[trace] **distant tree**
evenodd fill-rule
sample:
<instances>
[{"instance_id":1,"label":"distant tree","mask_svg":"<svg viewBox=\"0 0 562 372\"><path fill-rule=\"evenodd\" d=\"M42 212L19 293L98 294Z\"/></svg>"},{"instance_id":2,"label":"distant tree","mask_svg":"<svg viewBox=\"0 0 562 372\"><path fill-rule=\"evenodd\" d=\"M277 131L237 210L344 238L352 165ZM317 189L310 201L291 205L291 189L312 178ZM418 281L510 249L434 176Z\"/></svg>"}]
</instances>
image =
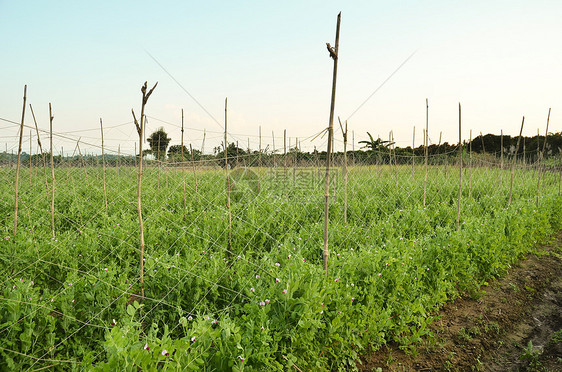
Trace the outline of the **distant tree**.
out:
<instances>
[{"instance_id":1,"label":"distant tree","mask_svg":"<svg viewBox=\"0 0 562 372\"><path fill-rule=\"evenodd\" d=\"M227 151L229 168L233 168L238 165L237 160L247 154L245 150L236 146L236 143L233 142L228 145ZM214 155L222 167L224 167L224 150L223 150Z\"/></svg>"},{"instance_id":2,"label":"distant tree","mask_svg":"<svg viewBox=\"0 0 562 372\"><path fill-rule=\"evenodd\" d=\"M368 136L369 136L369 140L365 140L357 142L361 144L361 143L365 144L364 148L370 149L372 151L380 151L387 148L391 146L395 142L385 141L384 141L379 138L375 140L369 132L367 132Z\"/></svg>"},{"instance_id":3,"label":"distant tree","mask_svg":"<svg viewBox=\"0 0 562 372\"><path fill-rule=\"evenodd\" d=\"M184 145L185 146L179 145L172 145L168 150L168 158L172 161L186 161L191 158L190 155L189 149ZM183 148L183 159L182 156L182 146Z\"/></svg>"},{"instance_id":4,"label":"distant tree","mask_svg":"<svg viewBox=\"0 0 562 372\"><path fill-rule=\"evenodd\" d=\"M165 131L163 127L160 127L147 138L147 142L149 143L152 153L158 160L162 161L166 159L166 150L171 139Z\"/></svg>"}]
</instances>

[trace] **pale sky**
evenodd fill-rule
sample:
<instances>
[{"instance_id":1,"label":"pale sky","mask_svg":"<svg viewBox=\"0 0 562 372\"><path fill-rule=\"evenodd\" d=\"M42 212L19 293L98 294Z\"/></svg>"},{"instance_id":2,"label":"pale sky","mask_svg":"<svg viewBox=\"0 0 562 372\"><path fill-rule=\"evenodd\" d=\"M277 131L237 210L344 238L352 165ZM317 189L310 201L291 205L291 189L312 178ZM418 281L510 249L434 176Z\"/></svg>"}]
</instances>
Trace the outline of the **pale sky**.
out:
<instances>
[{"instance_id":1,"label":"pale sky","mask_svg":"<svg viewBox=\"0 0 562 372\"><path fill-rule=\"evenodd\" d=\"M355 142L366 139L366 132L386 138L391 129L399 146L412 145L412 127L416 126L416 146L422 143L422 129L425 125L425 99L429 98L429 136L435 144L441 131L446 142L458 141L458 101L463 107L463 138L467 140L470 132L518 134L522 115L526 117L524 135L544 134L548 107L552 107L550 132L562 132L562 50L559 46L562 35L562 1L205 1L0 1L0 33L2 40L2 68L0 72L0 118L20 122L24 84L28 84L27 99L34 107L40 129L48 129L48 102L54 106L54 131L71 139L56 138L55 149L71 152L79 136L85 142L100 145L99 118L104 118L106 145L113 152L120 143L123 153L132 153L136 135L130 110L140 113L141 85L159 83L146 108L149 132L163 125L176 145L180 142L181 108L185 111L186 143L200 149L204 129L207 133L205 151L210 152L222 139L225 96L229 103L229 141L238 140L240 147L258 148L258 127L262 125L263 147L271 146L271 132L275 131L277 149L281 145L284 128L292 142L299 136L303 150L325 149L326 139L309 140L328 125L333 65L324 43L334 43L337 12L342 14L335 116L345 120L414 52L413 56L348 122L349 130L355 133ZM0 120L0 151L17 149L17 125ZM152 54L182 86L194 96L215 119L202 110L147 53ZM24 151L29 152L29 129L24 130ZM337 148L341 150L341 133L336 121ZM31 114L27 109L25 124L33 125ZM83 150L100 152L84 143Z\"/></svg>"}]
</instances>

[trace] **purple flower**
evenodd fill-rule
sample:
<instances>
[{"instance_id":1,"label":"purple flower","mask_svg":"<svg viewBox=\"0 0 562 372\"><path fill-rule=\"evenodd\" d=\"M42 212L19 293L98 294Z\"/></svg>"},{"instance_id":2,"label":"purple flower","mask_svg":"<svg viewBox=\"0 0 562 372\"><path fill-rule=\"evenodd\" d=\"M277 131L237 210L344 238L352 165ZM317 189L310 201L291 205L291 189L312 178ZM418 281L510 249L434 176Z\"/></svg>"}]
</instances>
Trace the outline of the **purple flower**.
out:
<instances>
[{"instance_id":1,"label":"purple flower","mask_svg":"<svg viewBox=\"0 0 562 372\"><path fill-rule=\"evenodd\" d=\"M265 306L266 305L265 302L262 301L258 304L261 306Z\"/></svg>"},{"instance_id":2,"label":"purple flower","mask_svg":"<svg viewBox=\"0 0 562 372\"><path fill-rule=\"evenodd\" d=\"M148 351L150 348L147 343L146 345L145 343L144 349Z\"/></svg>"},{"instance_id":3,"label":"purple flower","mask_svg":"<svg viewBox=\"0 0 562 372\"><path fill-rule=\"evenodd\" d=\"M112 326L116 326L116 321L114 318L111 324Z\"/></svg>"},{"instance_id":4,"label":"purple flower","mask_svg":"<svg viewBox=\"0 0 562 372\"><path fill-rule=\"evenodd\" d=\"M280 267L281 266L279 262L277 262L274 264L278 267Z\"/></svg>"},{"instance_id":5,"label":"purple flower","mask_svg":"<svg viewBox=\"0 0 562 372\"><path fill-rule=\"evenodd\" d=\"M270 302L269 299L266 299L265 302L267 304L271 303Z\"/></svg>"},{"instance_id":6,"label":"purple flower","mask_svg":"<svg viewBox=\"0 0 562 372\"><path fill-rule=\"evenodd\" d=\"M382 277L382 273L379 273L378 276L381 277Z\"/></svg>"},{"instance_id":7,"label":"purple flower","mask_svg":"<svg viewBox=\"0 0 562 372\"><path fill-rule=\"evenodd\" d=\"M193 319L192 316L189 316L188 319L190 321L194 320Z\"/></svg>"},{"instance_id":8,"label":"purple flower","mask_svg":"<svg viewBox=\"0 0 562 372\"><path fill-rule=\"evenodd\" d=\"M14 289L12 290L15 290L17 289L17 286L15 285L14 284L12 288Z\"/></svg>"},{"instance_id":9,"label":"purple flower","mask_svg":"<svg viewBox=\"0 0 562 372\"><path fill-rule=\"evenodd\" d=\"M265 329L262 325L261 327L261 331L264 331Z\"/></svg>"},{"instance_id":10,"label":"purple flower","mask_svg":"<svg viewBox=\"0 0 562 372\"><path fill-rule=\"evenodd\" d=\"M339 278L336 278L335 281L336 283L339 282Z\"/></svg>"},{"instance_id":11,"label":"purple flower","mask_svg":"<svg viewBox=\"0 0 562 372\"><path fill-rule=\"evenodd\" d=\"M191 342L196 342L197 340L195 336L194 335L191 339Z\"/></svg>"},{"instance_id":12,"label":"purple flower","mask_svg":"<svg viewBox=\"0 0 562 372\"><path fill-rule=\"evenodd\" d=\"M276 283L279 283L280 281L279 277L278 279L277 277L275 280Z\"/></svg>"},{"instance_id":13,"label":"purple flower","mask_svg":"<svg viewBox=\"0 0 562 372\"><path fill-rule=\"evenodd\" d=\"M286 294L287 293L287 289L284 289L282 292L282 294Z\"/></svg>"},{"instance_id":14,"label":"purple flower","mask_svg":"<svg viewBox=\"0 0 562 372\"><path fill-rule=\"evenodd\" d=\"M260 278L260 275L256 274L255 278L258 279Z\"/></svg>"},{"instance_id":15,"label":"purple flower","mask_svg":"<svg viewBox=\"0 0 562 372\"><path fill-rule=\"evenodd\" d=\"M161 353L161 355L165 356L169 356L169 354L165 348Z\"/></svg>"}]
</instances>

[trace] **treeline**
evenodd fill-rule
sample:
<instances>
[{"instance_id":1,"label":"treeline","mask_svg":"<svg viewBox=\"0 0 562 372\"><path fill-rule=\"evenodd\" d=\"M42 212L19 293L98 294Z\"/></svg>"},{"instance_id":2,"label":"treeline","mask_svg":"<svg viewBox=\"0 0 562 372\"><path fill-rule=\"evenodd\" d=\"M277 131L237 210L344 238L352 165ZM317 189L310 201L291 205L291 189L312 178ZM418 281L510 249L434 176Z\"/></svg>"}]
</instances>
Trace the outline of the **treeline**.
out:
<instances>
[{"instance_id":1,"label":"treeline","mask_svg":"<svg viewBox=\"0 0 562 372\"><path fill-rule=\"evenodd\" d=\"M471 151L473 155L484 154L488 160L500 159L502 150L505 158L516 155L518 159L527 163L536 162L545 142L545 136L521 137L519 148L515 155L518 136L503 135L503 149L500 135L488 134L476 137L471 141L463 141L463 152L466 156ZM240 148L234 143L229 143L227 150L229 167L248 166L281 167L285 165L292 166L319 166L326 162L326 151L303 152L296 146L288 149L286 155L278 150L274 153ZM360 141L366 145L358 150L347 152L348 161L352 164L389 164L390 162L398 164L411 164L413 156L415 163L422 163L425 155L425 146L411 147L394 147L390 142L370 139L372 141ZM164 148L157 154L150 150L143 151L143 158L147 165L164 164L168 166L179 166L183 163L193 161L206 166L224 167L224 148L216 147L213 154L202 154L200 150L191 150L185 146L173 145L168 149ZM428 145L429 164L441 164L458 158L458 144L445 143ZM53 156L54 166L101 166L102 156L88 154L83 156ZM562 156L562 132L548 135L544 155L545 159ZM133 165L138 162L140 156L119 156L112 154L105 154L105 166ZM21 162L23 166L35 165L42 166L44 162L50 166L50 153L30 155L22 151ZM15 165L17 161L17 154L2 152L0 156L0 166ZM340 164L343 160L343 152L336 152L333 156L334 164Z\"/></svg>"}]
</instances>

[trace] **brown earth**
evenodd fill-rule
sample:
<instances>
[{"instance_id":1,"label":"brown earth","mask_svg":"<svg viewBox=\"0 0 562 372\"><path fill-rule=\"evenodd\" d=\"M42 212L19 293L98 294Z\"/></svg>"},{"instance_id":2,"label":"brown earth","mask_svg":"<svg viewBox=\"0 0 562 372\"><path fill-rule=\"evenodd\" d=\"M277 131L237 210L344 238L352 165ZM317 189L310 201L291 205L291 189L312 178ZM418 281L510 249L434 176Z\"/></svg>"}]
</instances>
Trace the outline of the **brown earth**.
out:
<instances>
[{"instance_id":1,"label":"brown earth","mask_svg":"<svg viewBox=\"0 0 562 372\"><path fill-rule=\"evenodd\" d=\"M469 371L473 370L488 371L562 371L562 232L548 245L540 248L537 254L531 254L502 278L491 281L477 293L465 296L447 304L435 315L436 320L430 327L433 336L426 337L422 343L406 349L392 344L384 347L380 350L363 358L362 365L357 365L361 371Z\"/></svg>"}]
</instances>

